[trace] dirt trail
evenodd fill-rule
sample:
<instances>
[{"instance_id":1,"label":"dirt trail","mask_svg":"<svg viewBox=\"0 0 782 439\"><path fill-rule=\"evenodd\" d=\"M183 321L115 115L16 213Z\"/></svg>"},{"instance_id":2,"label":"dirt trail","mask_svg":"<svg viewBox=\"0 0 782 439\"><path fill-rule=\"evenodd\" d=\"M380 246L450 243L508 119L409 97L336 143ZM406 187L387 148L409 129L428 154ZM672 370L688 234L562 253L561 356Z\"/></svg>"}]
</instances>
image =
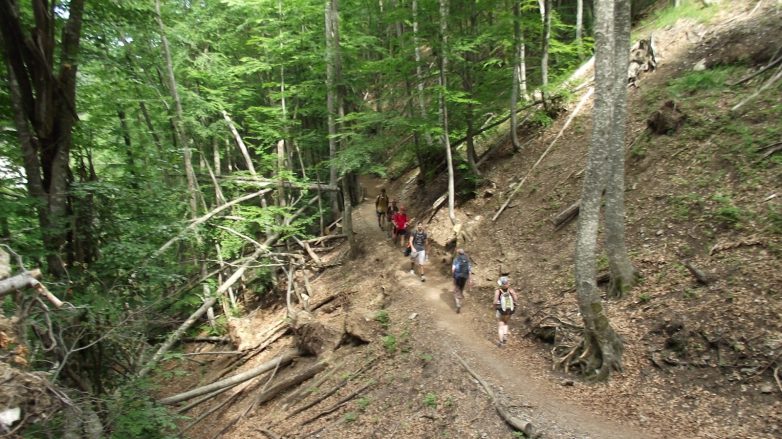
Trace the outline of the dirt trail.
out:
<instances>
[{"instance_id":1,"label":"dirt trail","mask_svg":"<svg viewBox=\"0 0 782 439\"><path fill-rule=\"evenodd\" d=\"M511 339L506 347L500 348L496 345L496 329L489 334L485 329L487 321L495 322L487 291L468 293L461 314L455 314L451 279L438 271L439 259L432 255L426 267L426 282L411 274L409 260L401 255L401 249L393 247L377 224L373 204L368 202L358 207L354 213L354 227L367 252L367 260L373 260L388 268L389 279L397 282L389 292L395 307L399 307L403 315L418 313L426 332L413 335L437 346L442 352L456 352L515 408L517 414L531 421L546 438L648 438L655 437L627 426L600 419L587 408L565 398L557 389L567 389L560 384L561 379L547 372L536 375L522 365L524 359L538 353L525 350L520 338L518 326L511 324ZM454 358L454 373L463 373L462 368Z\"/></svg>"}]
</instances>

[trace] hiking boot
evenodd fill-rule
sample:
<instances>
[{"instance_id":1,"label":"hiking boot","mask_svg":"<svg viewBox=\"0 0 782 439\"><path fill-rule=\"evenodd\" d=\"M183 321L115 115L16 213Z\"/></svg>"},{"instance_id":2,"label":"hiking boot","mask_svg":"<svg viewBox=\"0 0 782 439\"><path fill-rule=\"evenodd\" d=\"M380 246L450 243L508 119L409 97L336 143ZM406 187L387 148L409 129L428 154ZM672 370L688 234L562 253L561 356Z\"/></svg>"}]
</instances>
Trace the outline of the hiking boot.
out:
<instances>
[{"instance_id":1,"label":"hiking boot","mask_svg":"<svg viewBox=\"0 0 782 439\"><path fill-rule=\"evenodd\" d=\"M413 275L415 275L416 274L414 270L410 270L410 274Z\"/></svg>"},{"instance_id":2,"label":"hiking boot","mask_svg":"<svg viewBox=\"0 0 782 439\"><path fill-rule=\"evenodd\" d=\"M456 309L456 313L459 314L460 314L461 306L457 306Z\"/></svg>"},{"instance_id":3,"label":"hiking boot","mask_svg":"<svg viewBox=\"0 0 782 439\"><path fill-rule=\"evenodd\" d=\"M501 348L503 347L503 343L502 341L498 341L497 344L498 347Z\"/></svg>"},{"instance_id":4,"label":"hiking boot","mask_svg":"<svg viewBox=\"0 0 782 439\"><path fill-rule=\"evenodd\" d=\"M425 278L422 274L421 278L421 282L425 282Z\"/></svg>"}]
</instances>

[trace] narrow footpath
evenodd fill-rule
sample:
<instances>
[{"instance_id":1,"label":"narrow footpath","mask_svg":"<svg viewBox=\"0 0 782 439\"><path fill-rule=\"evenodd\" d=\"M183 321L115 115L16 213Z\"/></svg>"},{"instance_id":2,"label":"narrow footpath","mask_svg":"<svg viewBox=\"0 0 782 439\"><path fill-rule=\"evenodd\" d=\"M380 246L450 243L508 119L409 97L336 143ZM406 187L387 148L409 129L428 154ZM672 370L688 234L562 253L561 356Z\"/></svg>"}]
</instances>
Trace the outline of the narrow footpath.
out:
<instances>
[{"instance_id":1,"label":"narrow footpath","mask_svg":"<svg viewBox=\"0 0 782 439\"><path fill-rule=\"evenodd\" d=\"M374 211L374 194L354 211L354 225L357 236L366 250L366 259L385 267L392 284L389 289L390 301L401 310L401 315L416 314L426 332L413 335L431 344L437 344L440 351L457 353L513 408L514 414L531 422L547 438L639 439L656 437L647 433L634 430L629 426L603 419L589 409L590 405L601 401L575 401L566 399L567 387L560 383L567 378L555 376L550 370L529 370L525 365L525 358L540 354L529 347L530 342L521 340L522 327L518 314L512 318L510 339L507 345L501 348L496 345L496 325L491 305L492 291L473 291L467 294L461 314L455 312L451 277L446 275L442 256L432 255L426 267L426 281L422 282L418 276L410 274L410 261L401 254L401 248L395 247L378 226ZM454 371L463 372L462 367L454 357ZM535 369L541 369L543 362L534 360Z\"/></svg>"}]
</instances>

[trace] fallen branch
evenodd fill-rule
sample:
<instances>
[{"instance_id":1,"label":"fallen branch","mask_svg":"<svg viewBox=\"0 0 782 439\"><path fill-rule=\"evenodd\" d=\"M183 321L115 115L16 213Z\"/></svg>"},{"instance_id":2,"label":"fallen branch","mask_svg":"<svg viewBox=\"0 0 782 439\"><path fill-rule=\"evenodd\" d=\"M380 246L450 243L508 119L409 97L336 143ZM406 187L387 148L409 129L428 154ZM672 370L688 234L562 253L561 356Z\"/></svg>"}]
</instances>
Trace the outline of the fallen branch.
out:
<instances>
[{"instance_id":1,"label":"fallen branch","mask_svg":"<svg viewBox=\"0 0 782 439\"><path fill-rule=\"evenodd\" d=\"M777 384L780 391L782 392L782 380L780 377L780 366L778 366L774 369L773 374L774 378Z\"/></svg>"},{"instance_id":2,"label":"fallen branch","mask_svg":"<svg viewBox=\"0 0 782 439\"><path fill-rule=\"evenodd\" d=\"M340 400L336 403L327 409L322 411L314 416L308 419L301 423L302 426L307 425L326 415L332 413L349 402L351 400L375 383L372 379L366 384L348 395Z\"/></svg>"},{"instance_id":3,"label":"fallen branch","mask_svg":"<svg viewBox=\"0 0 782 439\"><path fill-rule=\"evenodd\" d=\"M540 157L530 169L523 179L519 182L510 194L505 202L493 217L491 221L495 221L510 203L513 197L523 185L537 167L551 150L561 136L581 110L592 95L594 91L594 87L590 87L586 93L584 94L574 110L568 118L564 125L557 135Z\"/></svg>"},{"instance_id":4,"label":"fallen branch","mask_svg":"<svg viewBox=\"0 0 782 439\"><path fill-rule=\"evenodd\" d=\"M580 200L571 205L563 211L554 217L551 221L555 228L555 232L559 230L568 224L574 219L578 216L580 209Z\"/></svg>"},{"instance_id":5,"label":"fallen branch","mask_svg":"<svg viewBox=\"0 0 782 439\"><path fill-rule=\"evenodd\" d=\"M765 151L763 154L755 163L758 163L766 159L776 153L782 150L782 142L776 142L776 143L769 145L759 149L759 152Z\"/></svg>"},{"instance_id":6,"label":"fallen branch","mask_svg":"<svg viewBox=\"0 0 782 439\"><path fill-rule=\"evenodd\" d=\"M522 432L529 438L538 438L540 435L533 426L531 422L520 419L509 412L509 410L497 397L485 380L470 368L460 356L454 352L453 354L469 374L478 381L489 396L501 418L508 424L515 429Z\"/></svg>"},{"instance_id":7,"label":"fallen branch","mask_svg":"<svg viewBox=\"0 0 782 439\"><path fill-rule=\"evenodd\" d=\"M52 293L41 283L37 279L41 279L42 273L38 268L31 271L27 271L15 276L0 281L0 298L12 292L25 288L31 287L44 297L57 308L61 308L64 303Z\"/></svg>"},{"instance_id":8,"label":"fallen branch","mask_svg":"<svg viewBox=\"0 0 782 439\"><path fill-rule=\"evenodd\" d=\"M179 240L189 231L193 229L197 226L207 221L214 216L224 210L232 206L259 196L271 191L271 189L265 189L236 199L221 205L204 215L192 221L188 226L158 249L153 255L153 258L158 256L168 249L172 245Z\"/></svg>"},{"instance_id":9,"label":"fallen branch","mask_svg":"<svg viewBox=\"0 0 782 439\"><path fill-rule=\"evenodd\" d=\"M700 283L704 285L709 285L712 281L711 277L701 270L696 267L689 261L684 260L680 262L690 271L690 272L696 279Z\"/></svg>"},{"instance_id":10,"label":"fallen branch","mask_svg":"<svg viewBox=\"0 0 782 439\"><path fill-rule=\"evenodd\" d=\"M267 429L263 428L256 428L256 432L257 431L265 435L271 439L280 439L280 436L279 436Z\"/></svg>"},{"instance_id":11,"label":"fallen branch","mask_svg":"<svg viewBox=\"0 0 782 439\"><path fill-rule=\"evenodd\" d=\"M731 112L736 112L744 105L750 101L755 98L763 92L769 87L781 79L782 79L782 65L780 65L775 74L770 78L760 87L756 91L746 98L731 108Z\"/></svg>"},{"instance_id":12,"label":"fallen branch","mask_svg":"<svg viewBox=\"0 0 782 439\"><path fill-rule=\"evenodd\" d=\"M301 242L317 245L329 240L334 239L342 238L346 238L346 234L337 234L333 235L328 235L310 239L306 240L304 240Z\"/></svg>"},{"instance_id":13,"label":"fallen branch","mask_svg":"<svg viewBox=\"0 0 782 439\"><path fill-rule=\"evenodd\" d=\"M367 362L357 371L351 374L346 378L342 380L328 391L314 400L303 406L293 411L288 417L292 417L315 406L335 393L347 384L351 379L355 379L361 375L373 364L381 357L377 356ZM313 386L317 389L318 385Z\"/></svg>"},{"instance_id":14,"label":"fallen branch","mask_svg":"<svg viewBox=\"0 0 782 439\"><path fill-rule=\"evenodd\" d=\"M227 343L231 341L229 337L210 336L208 337L188 337L182 338L182 341L187 342L195 342L218 343Z\"/></svg>"},{"instance_id":15,"label":"fallen branch","mask_svg":"<svg viewBox=\"0 0 782 439\"><path fill-rule=\"evenodd\" d=\"M274 398L279 394L291 387L299 384L310 379L325 369L328 365L328 361L323 360L317 363L299 374L282 381L263 392L256 399L255 405L260 405Z\"/></svg>"},{"instance_id":16,"label":"fallen branch","mask_svg":"<svg viewBox=\"0 0 782 439\"><path fill-rule=\"evenodd\" d=\"M318 255L314 252L308 243L302 241L298 238L294 236L291 237L305 250L315 263L316 265L320 265L322 262Z\"/></svg>"},{"instance_id":17,"label":"fallen branch","mask_svg":"<svg viewBox=\"0 0 782 439\"><path fill-rule=\"evenodd\" d=\"M774 67L782 61L782 57L780 57L770 62L766 65L757 71L735 82L727 84L726 85L730 86L734 86L739 85L752 79L756 77L769 69Z\"/></svg>"},{"instance_id":18,"label":"fallen branch","mask_svg":"<svg viewBox=\"0 0 782 439\"><path fill-rule=\"evenodd\" d=\"M259 366L229 378L218 381L210 384L159 400L160 404L168 405L177 403L186 400L227 387L232 387L271 370L280 365L285 365L291 362L300 355L297 350L289 350L278 357Z\"/></svg>"},{"instance_id":19,"label":"fallen branch","mask_svg":"<svg viewBox=\"0 0 782 439\"><path fill-rule=\"evenodd\" d=\"M203 352L183 353L178 355L185 357L189 356L208 355L240 355L244 353L241 351L212 351L208 352Z\"/></svg>"}]
</instances>

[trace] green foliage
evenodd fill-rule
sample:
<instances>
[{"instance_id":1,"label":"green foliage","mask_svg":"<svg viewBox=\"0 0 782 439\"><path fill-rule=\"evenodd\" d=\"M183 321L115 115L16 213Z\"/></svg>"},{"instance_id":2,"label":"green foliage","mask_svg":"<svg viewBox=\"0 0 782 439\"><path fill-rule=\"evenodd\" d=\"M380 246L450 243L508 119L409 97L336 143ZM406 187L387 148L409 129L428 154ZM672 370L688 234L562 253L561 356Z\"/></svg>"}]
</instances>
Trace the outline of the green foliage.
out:
<instances>
[{"instance_id":1,"label":"green foliage","mask_svg":"<svg viewBox=\"0 0 782 439\"><path fill-rule=\"evenodd\" d=\"M658 28L665 28L671 26L681 19L691 19L697 22L705 23L712 19L719 10L719 6L715 4L710 6L704 7L702 2L695 0L682 0L680 7L673 7L672 2L670 6L657 11L639 27L644 28L651 26Z\"/></svg>"},{"instance_id":2,"label":"green foliage","mask_svg":"<svg viewBox=\"0 0 782 439\"><path fill-rule=\"evenodd\" d=\"M177 418L173 415L163 406L159 405L149 396L144 394L147 385L140 384L139 386L127 386L122 388L119 393L119 397L109 402L111 439L133 439L142 437L152 439L165 439L178 437L177 428L175 422Z\"/></svg>"},{"instance_id":3,"label":"green foliage","mask_svg":"<svg viewBox=\"0 0 782 439\"><path fill-rule=\"evenodd\" d=\"M344 416L344 421L350 423L350 422L354 422L357 420L358 416L358 414L354 412L347 412Z\"/></svg>"},{"instance_id":4,"label":"green foliage","mask_svg":"<svg viewBox=\"0 0 782 439\"><path fill-rule=\"evenodd\" d=\"M678 77L668 82L668 90L675 96L680 98L689 96L698 92L700 93L718 91L726 88L726 82L736 71L736 66L722 66L700 71L694 71Z\"/></svg>"},{"instance_id":5,"label":"green foliage","mask_svg":"<svg viewBox=\"0 0 782 439\"><path fill-rule=\"evenodd\" d=\"M390 335L383 336L381 339L384 347L388 353L392 354L396 352L398 345L397 338L392 334L388 334Z\"/></svg>"},{"instance_id":6,"label":"green foliage","mask_svg":"<svg viewBox=\"0 0 782 439\"><path fill-rule=\"evenodd\" d=\"M436 408L438 403L438 398L436 394L432 393L427 393L424 397L423 402L425 406L432 408Z\"/></svg>"},{"instance_id":7,"label":"green foliage","mask_svg":"<svg viewBox=\"0 0 782 439\"><path fill-rule=\"evenodd\" d=\"M715 218L725 224L732 226L736 226L748 214L735 205L730 195L718 193L712 196L712 199L717 205L713 212Z\"/></svg>"},{"instance_id":8,"label":"green foliage","mask_svg":"<svg viewBox=\"0 0 782 439\"><path fill-rule=\"evenodd\" d=\"M647 293L641 293L639 296L639 302L642 303L647 303L651 301L651 296Z\"/></svg>"},{"instance_id":9,"label":"green foliage","mask_svg":"<svg viewBox=\"0 0 782 439\"><path fill-rule=\"evenodd\" d=\"M367 397L362 397L358 399L357 398L356 404L359 410L363 412L367 409L371 402L371 399Z\"/></svg>"},{"instance_id":10,"label":"green foliage","mask_svg":"<svg viewBox=\"0 0 782 439\"><path fill-rule=\"evenodd\" d=\"M384 329L388 329L390 326L390 317L387 311L385 310L380 310L375 314L375 319Z\"/></svg>"}]
</instances>

